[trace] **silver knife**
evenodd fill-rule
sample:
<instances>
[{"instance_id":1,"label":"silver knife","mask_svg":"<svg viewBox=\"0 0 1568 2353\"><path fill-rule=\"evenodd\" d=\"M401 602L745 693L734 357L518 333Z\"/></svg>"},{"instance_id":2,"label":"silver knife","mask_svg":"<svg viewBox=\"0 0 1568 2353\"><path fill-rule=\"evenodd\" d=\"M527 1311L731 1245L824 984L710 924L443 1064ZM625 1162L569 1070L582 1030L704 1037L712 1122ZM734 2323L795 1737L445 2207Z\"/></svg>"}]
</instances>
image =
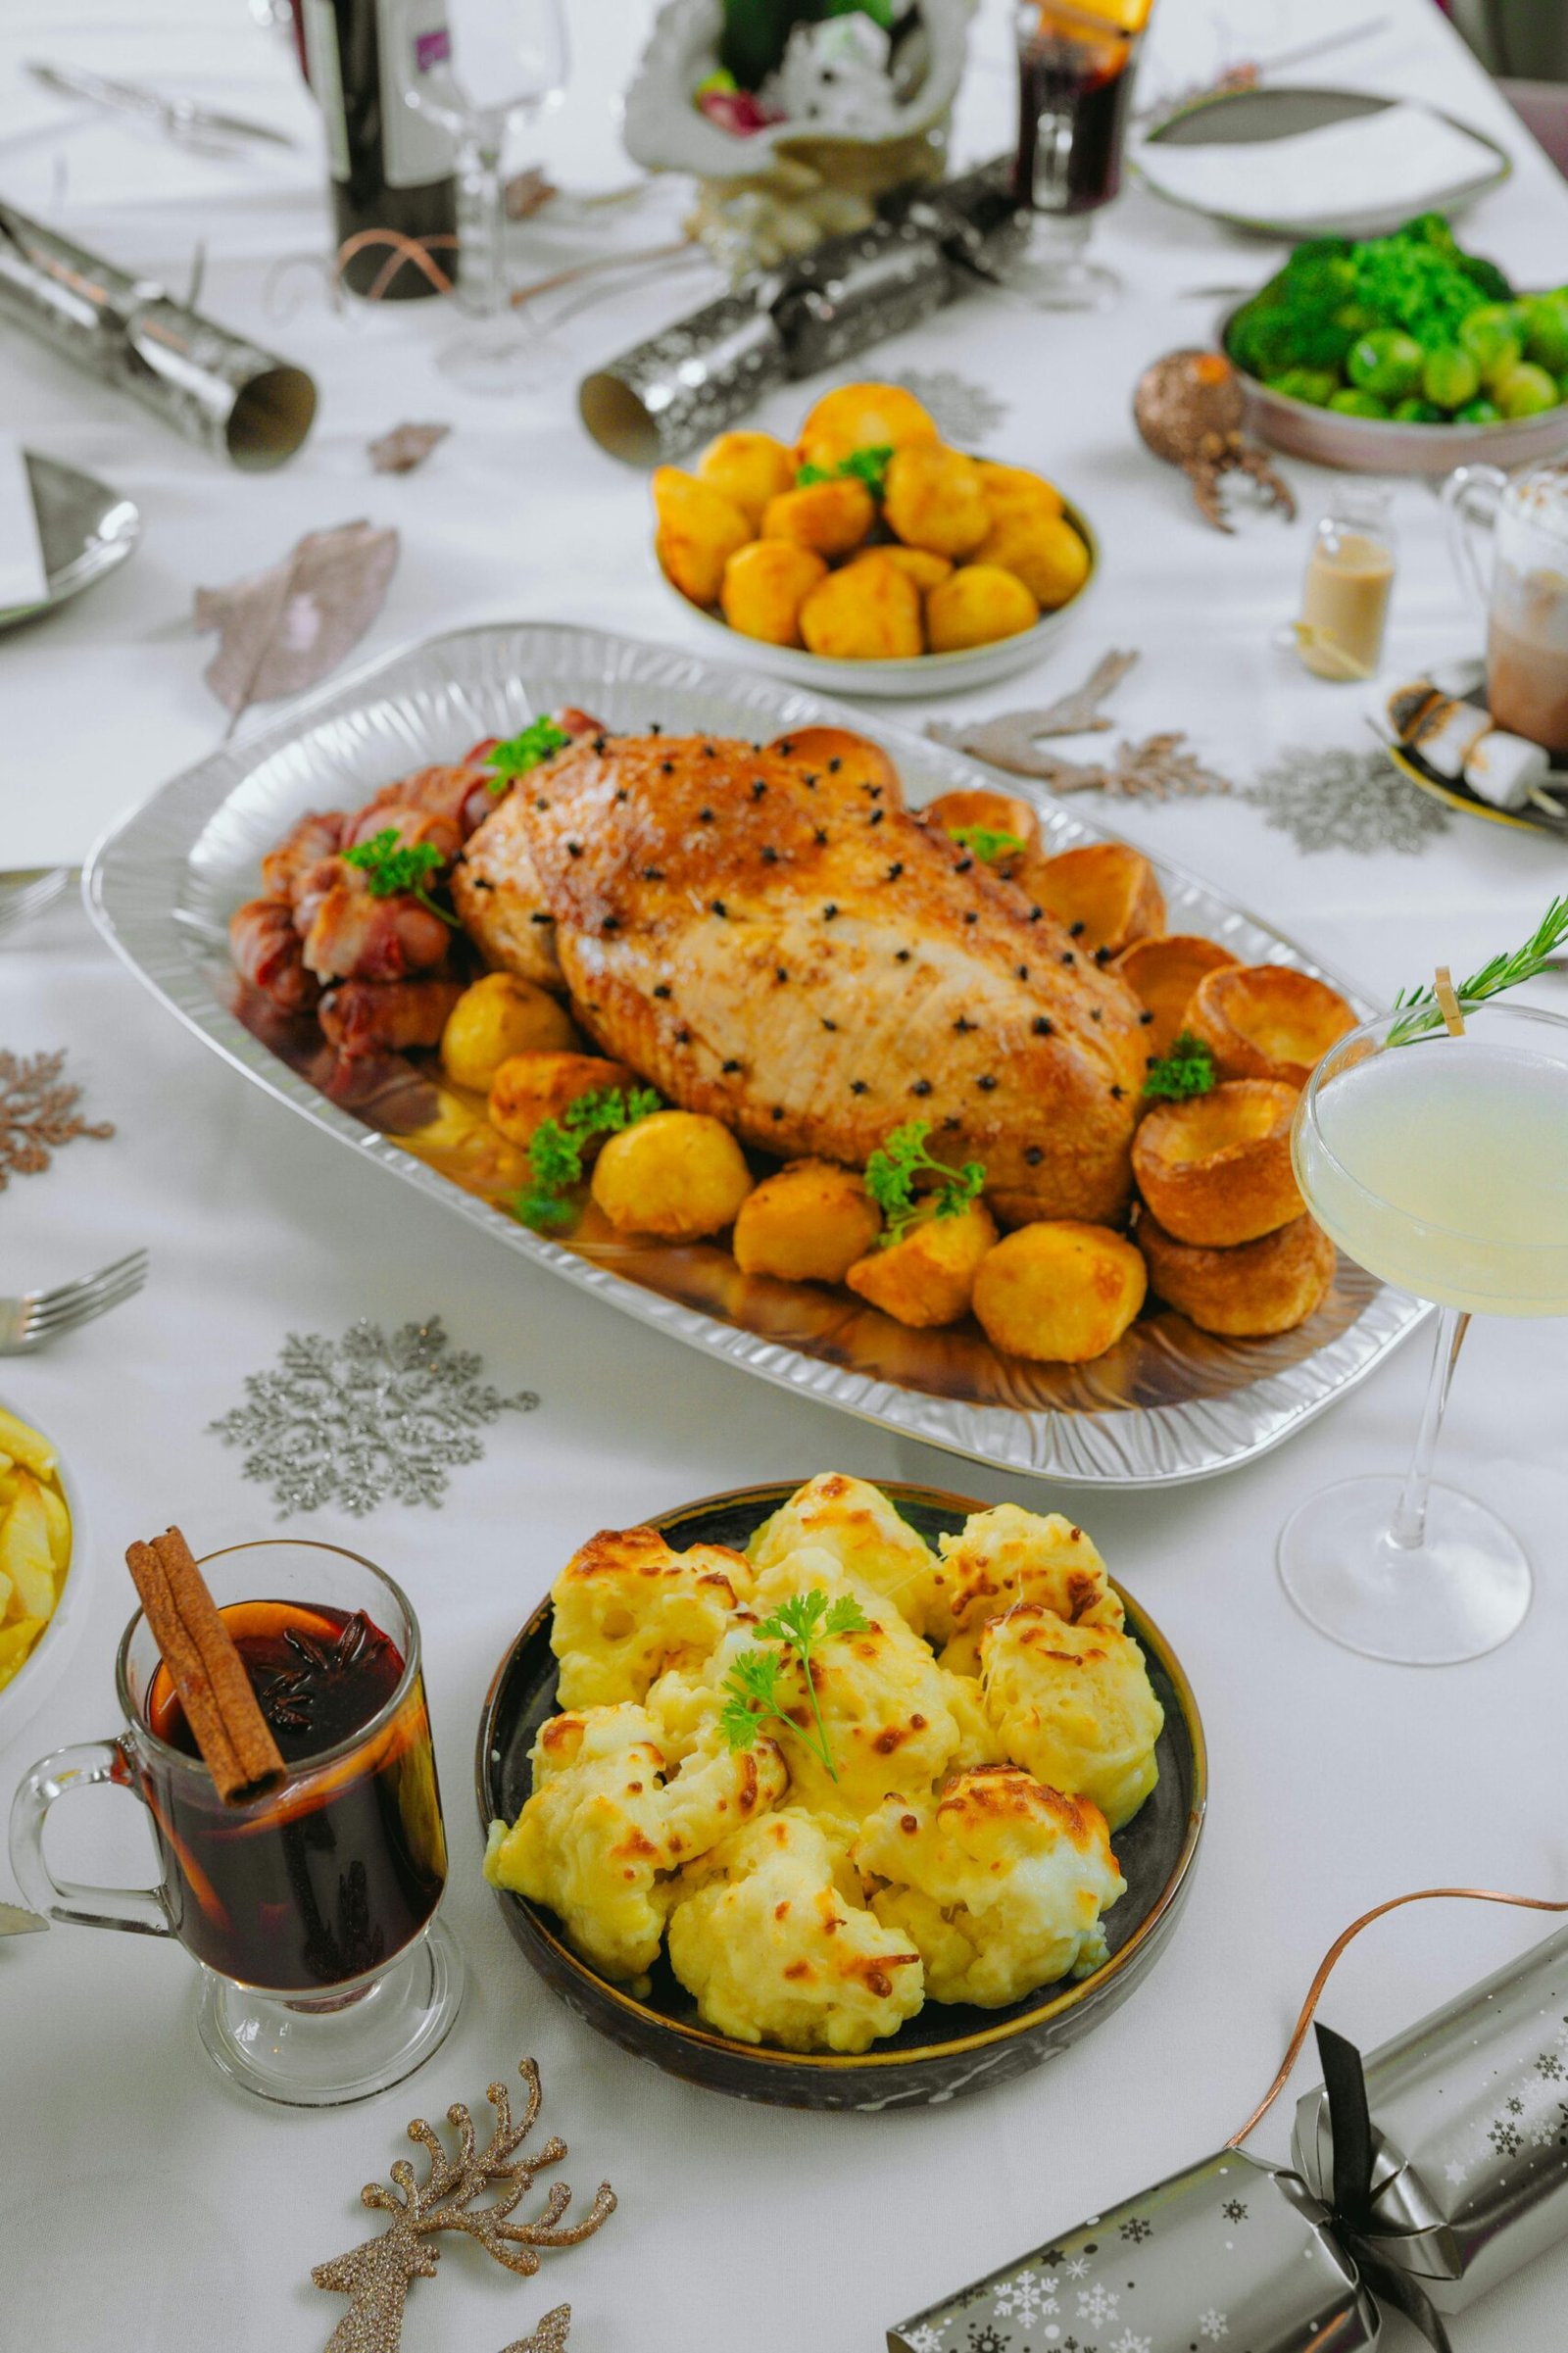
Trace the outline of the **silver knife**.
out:
<instances>
[{"instance_id":1,"label":"silver knife","mask_svg":"<svg viewBox=\"0 0 1568 2353\"><path fill-rule=\"evenodd\" d=\"M0 1936L46 1931L49 1925L44 1918L21 1907L0 1901Z\"/></svg>"},{"instance_id":2,"label":"silver knife","mask_svg":"<svg viewBox=\"0 0 1568 2353\"><path fill-rule=\"evenodd\" d=\"M256 141L290 148L296 144L291 136L266 123L211 109L185 98L167 98L144 86L111 79L81 69L60 67L29 59L25 69L37 82L59 94L78 98L112 111L155 122L170 137L192 145L205 140Z\"/></svg>"}]
</instances>

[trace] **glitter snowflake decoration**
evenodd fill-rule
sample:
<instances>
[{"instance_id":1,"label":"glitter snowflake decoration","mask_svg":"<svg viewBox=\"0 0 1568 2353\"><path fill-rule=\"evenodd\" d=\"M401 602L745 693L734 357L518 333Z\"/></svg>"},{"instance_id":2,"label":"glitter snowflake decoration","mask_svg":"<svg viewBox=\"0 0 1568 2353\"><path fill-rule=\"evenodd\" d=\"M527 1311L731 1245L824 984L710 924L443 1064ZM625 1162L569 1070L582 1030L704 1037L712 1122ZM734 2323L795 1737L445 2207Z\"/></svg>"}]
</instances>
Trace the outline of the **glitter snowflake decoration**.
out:
<instances>
[{"instance_id":1,"label":"glitter snowflake decoration","mask_svg":"<svg viewBox=\"0 0 1568 2353\"><path fill-rule=\"evenodd\" d=\"M1097 2281L1086 2290L1080 2290L1077 2297L1079 2321L1105 2325L1115 2320L1119 2299L1118 2294L1108 2290L1102 2283Z\"/></svg>"},{"instance_id":2,"label":"glitter snowflake decoration","mask_svg":"<svg viewBox=\"0 0 1568 2353\"><path fill-rule=\"evenodd\" d=\"M1044 2279L1033 2270L1027 2269L998 2286L995 2296L995 2311L1000 2318L1015 2318L1027 2327L1040 2318L1057 2312L1057 2303L1054 2294L1051 2292L1055 2282Z\"/></svg>"},{"instance_id":3,"label":"glitter snowflake decoration","mask_svg":"<svg viewBox=\"0 0 1568 2353\"><path fill-rule=\"evenodd\" d=\"M24 1057L0 1051L0 1191L5 1189L12 1175L38 1173L49 1167L53 1152L81 1136L102 1140L113 1136L113 1126L106 1122L87 1124L75 1109L81 1090L62 1078L66 1057L64 1050Z\"/></svg>"},{"instance_id":4,"label":"glitter snowflake decoration","mask_svg":"<svg viewBox=\"0 0 1568 2353\"><path fill-rule=\"evenodd\" d=\"M329 1502L358 1517L385 1500L440 1506L454 1467L480 1459L484 1448L476 1433L507 1409L530 1410L540 1401L532 1391L506 1397L481 1381L482 1359L470 1351L451 1351L440 1319L433 1318L406 1325L389 1339L379 1326L361 1318L337 1341L321 1335L288 1335L276 1367L245 1378L246 1401L208 1426L227 1444L247 1446L243 1475L270 1487L281 1517Z\"/></svg>"},{"instance_id":5,"label":"glitter snowflake decoration","mask_svg":"<svg viewBox=\"0 0 1568 2353\"><path fill-rule=\"evenodd\" d=\"M1200 2333L1203 2338L1216 2342L1229 2334L1228 2315L1211 2306L1199 2316L1198 2325Z\"/></svg>"},{"instance_id":6,"label":"glitter snowflake decoration","mask_svg":"<svg viewBox=\"0 0 1568 2353\"><path fill-rule=\"evenodd\" d=\"M910 394L927 410L944 441L968 449L976 448L1008 416L1009 404L996 396L989 388L951 369L910 369L891 379Z\"/></svg>"},{"instance_id":7,"label":"glitter snowflake decoration","mask_svg":"<svg viewBox=\"0 0 1568 2353\"><path fill-rule=\"evenodd\" d=\"M1363 752L1338 747L1303 746L1292 749L1237 797L1262 809L1268 826L1288 833L1306 855L1340 848L1363 856L1386 850L1413 856L1422 852L1451 827L1451 811L1411 782L1378 751Z\"/></svg>"}]
</instances>

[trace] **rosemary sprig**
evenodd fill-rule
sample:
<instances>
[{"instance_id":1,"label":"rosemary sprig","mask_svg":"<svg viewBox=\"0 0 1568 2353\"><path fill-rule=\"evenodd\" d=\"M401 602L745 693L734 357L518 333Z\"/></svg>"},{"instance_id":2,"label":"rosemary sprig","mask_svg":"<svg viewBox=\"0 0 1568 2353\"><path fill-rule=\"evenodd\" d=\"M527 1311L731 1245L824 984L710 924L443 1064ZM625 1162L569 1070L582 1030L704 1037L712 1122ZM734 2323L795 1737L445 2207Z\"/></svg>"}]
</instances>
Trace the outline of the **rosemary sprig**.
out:
<instances>
[{"instance_id":1,"label":"rosemary sprig","mask_svg":"<svg viewBox=\"0 0 1568 2353\"><path fill-rule=\"evenodd\" d=\"M941 1219L960 1214L982 1192L987 1174L983 1163L972 1161L956 1168L935 1158L926 1148L932 1123L915 1119L894 1129L868 1159L865 1172L866 1191L885 1218L878 1246L885 1248L903 1239L932 1204L932 1196L915 1197L914 1180L920 1174L934 1175L940 1180L934 1195L934 1215Z\"/></svg>"},{"instance_id":2,"label":"rosemary sprig","mask_svg":"<svg viewBox=\"0 0 1568 2353\"><path fill-rule=\"evenodd\" d=\"M530 1185L514 1199L511 1209L520 1222L536 1228L564 1224L573 1215L570 1201L565 1198L583 1179L583 1150L594 1135L616 1133L664 1106L655 1088L599 1089L571 1101L557 1117L543 1121L528 1146Z\"/></svg>"},{"instance_id":3,"label":"rosemary sprig","mask_svg":"<svg viewBox=\"0 0 1568 2353\"><path fill-rule=\"evenodd\" d=\"M1191 1032L1182 1031L1174 1041L1168 1054L1150 1060L1142 1094L1154 1101L1184 1101L1212 1091L1216 1078L1213 1056L1207 1046Z\"/></svg>"},{"instance_id":4,"label":"rosemary sprig","mask_svg":"<svg viewBox=\"0 0 1568 2353\"><path fill-rule=\"evenodd\" d=\"M378 899L409 893L450 928L459 929L458 919L431 900L423 881L446 862L439 849L431 842L404 845L396 828L388 826L343 854L345 863L366 873L370 896Z\"/></svg>"},{"instance_id":5,"label":"rosemary sprig","mask_svg":"<svg viewBox=\"0 0 1568 2353\"><path fill-rule=\"evenodd\" d=\"M731 1751L752 1747L764 1721L775 1724L786 1737L798 1740L836 1783L838 1777L812 1673L812 1658L824 1642L867 1630L868 1623L858 1601L847 1594L831 1601L824 1589L816 1588L792 1597L757 1626L758 1640L779 1645L775 1650L749 1649L737 1655L723 1686L724 1704L719 1717L719 1731ZM815 1735L802 1729L786 1711L779 1681L792 1653L798 1664L815 1723Z\"/></svg>"},{"instance_id":6,"label":"rosemary sprig","mask_svg":"<svg viewBox=\"0 0 1568 2353\"><path fill-rule=\"evenodd\" d=\"M1460 1008L1471 1008L1538 975L1568 938L1568 895L1553 899L1529 940L1510 953L1496 955L1455 989ZM1430 984L1400 991L1395 1002L1396 1010L1404 1009L1406 1018L1393 1023L1386 1042L1393 1047L1443 1027L1443 1016Z\"/></svg>"}]
</instances>

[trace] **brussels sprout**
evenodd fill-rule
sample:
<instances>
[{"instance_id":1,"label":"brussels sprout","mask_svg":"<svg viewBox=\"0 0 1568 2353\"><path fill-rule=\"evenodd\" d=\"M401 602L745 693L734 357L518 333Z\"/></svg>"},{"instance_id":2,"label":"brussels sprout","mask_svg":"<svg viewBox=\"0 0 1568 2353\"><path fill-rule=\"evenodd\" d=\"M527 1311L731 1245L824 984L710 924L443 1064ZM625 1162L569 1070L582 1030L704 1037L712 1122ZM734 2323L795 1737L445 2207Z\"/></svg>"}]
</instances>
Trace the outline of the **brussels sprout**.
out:
<instances>
[{"instance_id":1,"label":"brussels sprout","mask_svg":"<svg viewBox=\"0 0 1568 2353\"><path fill-rule=\"evenodd\" d=\"M1525 335L1525 356L1528 361L1558 374L1568 368L1568 301L1560 292L1530 297L1523 305Z\"/></svg>"},{"instance_id":2,"label":"brussels sprout","mask_svg":"<svg viewBox=\"0 0 1568 2353\"><path fill-rule=\"evenodd\" d=\"M1444 421L1444 411L1430 401L1419 397L1408 397L1396 403L1393 411L1396 420L1427 423Z\"/></svg>"},{"instance_id":3,"label":"brussels sprout","mask_svg":"<svg viewBox=\"0 0 1568 2353\"><path fill-rule=\"evenodd\" d=\"M1523 359L1523 339L1513 305L1494 304L1481 306L1460 321L1459 342L1477 363L1483 383L1489 389Z\"/></svg>"},{"instance_id":4,"label":"brussels sprout","mask_svg":"<svg viewBox=\"0 0 1568 2353\"><path fill-rule=\"evenodd\" d=\"M1354 388L1374 393L1381 400L1390 402L1415 394L1422 385L1423 353L1413 338L1398 329L1384 328L1365 335L1353 346L1346 360L1346 372Z\"/></svg>"},{"instance_id":5,"label":"brussels sprout","mask_svg":"<svg viewBox=\"0 0 1568 2353\"><path fill-rule=\"evenodd\" d=\"M1521 362L1496 384L1494 391L1496 404L1505 418L1520 418L1539 414L1557 405L1559 396L1556 380L1545 368L1527 362Z\"/></svg>"},{"instance_id":6,"label":"brussels sprout","mask_svg":"<svg viewBox=\"0 0 1568 2353\"><path fill-rule=\"evenodd\" d=\"M1326 406L1338 386L1338 378L1332 369L1295 367L1267 379L1272 390L1316 406Z\"/></svg>"},{"instance_id":7,"label":"brussels sprout","mask_svg":"<svg viewBox=\"0 0 1568 2353\"><path fill-rule=\"evenodd\" d=\"M1454 413L1453 422L1482 424L1500 421L1500 412L1492 400L1482 397L1466 403Z\"/></svg>"},{"instance_id":8,"label":"brussels sprout","mask_svg":"<svg viewBox=\"0 0 1568 2353\"><path fill-rule=\"evenodd\" d=\"M1339 413L1365 417L1386 418L1390 413L1387 403L1369 390L1356 387L1347 387L1335 392L1327 404L1330 409Z\"/></svg>"},{"instance_id":9,"label":"brussels sprout","mask_svg":"<svg viewBox=\"0 0 1568 2353\"><path fill-rule=\"evenodd\" d=\"M1473 355L1459 346L1446 345L1427 354L1422 370L1422 391L1426 399L1440 409L1452 410L1476 396L1480 388L1480 368Z\"/></svg>"}]
</instances>

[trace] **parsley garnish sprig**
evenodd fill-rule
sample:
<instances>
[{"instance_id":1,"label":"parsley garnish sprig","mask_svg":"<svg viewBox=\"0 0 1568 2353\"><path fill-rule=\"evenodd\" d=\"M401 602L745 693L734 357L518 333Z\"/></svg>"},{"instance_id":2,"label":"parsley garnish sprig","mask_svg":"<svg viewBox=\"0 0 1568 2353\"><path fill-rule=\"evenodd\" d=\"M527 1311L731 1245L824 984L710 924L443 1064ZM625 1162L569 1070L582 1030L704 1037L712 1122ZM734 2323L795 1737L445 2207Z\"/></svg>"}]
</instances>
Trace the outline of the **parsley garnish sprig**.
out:
<instances>
[{"instance_id":1,"label":"parsley garnish sprig","mask_svg":"<svg viewBox=\"0 0 1568 2353\"><path fill-rule=\"evenodd\" d=\"M838 1777L812 1673L812 1659L824 1642L867 1630L869 1623L856 1598L847 1594L831 1601L824 1589L815 1588L790 1598L756 1627L758 1641L779 1645L773 1650L752 1648L738 1654L723 1685L724 1703L719 1716L719 1731L731 1751L752 1747L764 1722L777 1725L783 1734L798 1740L836 1783ZM779 1681L792 1656L798 1663L815 1723L815 1735L798 1725L786 1710Z\"/></svg>"},{"instance_id":2,"label":"parsley garnish sprig","mask_svg":"<svg viewBox=\"0 0 1568 2353\"><path fill-rule=\"evenodd\" d=\"M1469 1009L1538 975L1568 937L1568 895L1554 899L1529 939L1514 952L1496 955L1468 979L1458 985L1455 994L1461 1009ZM1391 1026L1387 1044L1399 1045L1443 1027L1443 1016L1430 985L1400 991L1395 1002L1396 1010L1405 1008L1405 1017Z\"/></svg>"},{"instance_id":3,"label":"parsley garnish sprig","mask_svg":"<svg viewBox=\"0 0 1568 2353\"><path fill-rule=\"evenodd\" d=\"M869 445L857 450L834 466L823 466L808 462L797 470L796 487L806 487L818 483L845 478L859 479L878 500L885 495L887 469L895 453L892 445Z\"/></svg>"},{"instance_id":4,"label":"parsley garnish sprig","mask_svg":"<svg viewBox=\"0 0 1568 2353\"><path fill-rule=\"evenodd\" d=\"M987 1178L984 1164L974 1160L956 1168L935 1158L926 1148L931 1122L916 1120L899 1125L870 1156L865 1169L866 1191L884 1217L880 1248L902 1240L910 1227L924 1216L933 1196L915 1197L914 1180L923 1173L940 1179L934 1195L934 1214L938 1219L959 1215L980 1194Z\"/></svg>"},{"instance_id":5,"label":"parsley garnish sprig","mask_svg":"<svg viewBox=\"0 0 1568 2353\"><path fill-rule=\"evenodd\" d=\"M446 863L441 852L433 843L403 844L396 827L389 826L342 854L346 864L366 873L369 895L378 899L408 893L452 929L459 928L458 919L434 903L424 886L425 879Z\"/></svg>"},{"instance_id":6,"label":"parsley garnish sprig","mask_svg":"<svg viewBox=\"0 0 1568 2353\"><path fill-rule=\"evenodd\" d=\"M571 737L549 716L541 716L531 722L513 737L497 744L489 755L487 763L495 772L488 781L488 791L499 797L517 778L569 745Z\"/></svg>"},{"instance_id":7,"label":"parsley garnish sprig","mask_svg":"<svg viewBox=\"0 0 1568 2353\"><path fill-rule=\"evenodd\" d=\"M1008 830L977 824L949 829L951 839L986 864L1026 852L1027 844Z\"/></svg>"},{"instance_id":8,"label":"parsley garnish sprig","mask_svg":"<svg viewBox=\"0 0 1568 2353\"><path fill-rule=\"evenodd\" d=\"M531 1184L513 1201L513 1211L519 1221L535 1228L566 1223L574 1212L566 1196L583 1180L583 1151L594 1135L616 1133L663 1107L662 1099L653 1087L603 1088L574 1099L557 1117L544 1120L527 1146Z\"/></svg>"},{"instance_id":9,"label":"parsley garnish sprig","mask_svg":"<svg viewBox=\"0 0 1568 2353\"><path fill-rule=\"evenodd\" d=\"M1184 1031L1178 1035L1166 1055L1150 1060L1142 1094L1151 1100L1180 1102L1211 1092L1217 1080L1213 1056L1208 1047L1191 1032Z\"/></svg>"}]
</instances>

